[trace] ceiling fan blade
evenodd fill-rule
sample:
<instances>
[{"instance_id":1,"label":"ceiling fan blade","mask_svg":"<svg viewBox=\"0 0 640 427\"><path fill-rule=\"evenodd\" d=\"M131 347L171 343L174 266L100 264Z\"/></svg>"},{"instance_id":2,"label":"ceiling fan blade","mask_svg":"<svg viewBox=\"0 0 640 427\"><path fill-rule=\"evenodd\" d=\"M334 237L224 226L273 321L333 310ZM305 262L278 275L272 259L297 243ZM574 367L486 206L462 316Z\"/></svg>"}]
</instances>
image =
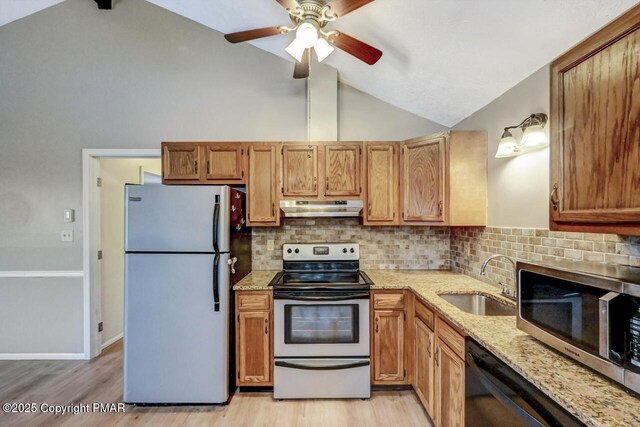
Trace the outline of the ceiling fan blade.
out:
<instances>
[{"instance_id":1,"label":"ceiling fan blade","mask_svg":"<svg viewBox=\"0 0 640 427\"><path fill-rule=\"evenodd\" d=\"M331 43L340 49L348 53L366 63L369 65L375 64L381 57L383 53L376 48L367 44L344 33L336 32L329 34L328 38Z\"/></svg>"},{"instance_id":2,"label":"ceiling fan blade","mask_svg":"<svg viewBox=\"0 0 640 427\"><path fill-rule=\"evenodd\" d=\"M338 17L341 17L373 1L374 0L332 0L326 5L330 7L329 13Z\"/></svg>"},{"instance_id":3,"label":"ceiling fan blade","mask_svg":"<svg viewBox=\"0 0 640 427\"><path fill-rule=\"evenodd\" d=\"M283 34L282 28L277 26L275 27L269 27L238 32L234 33L226 34L224 36L226 40L232 43L236 43L267 37L276 35Z\"/></svg>"},{"instance_id":4,"label":"ceiling fan blade","mask_svg":"<svg viewBox=\"0 0 640 427\"><path fill-rule=\"evenodd\" d=\"M305 51L300 62L296 61L294 71L293 77L296 79L308 78L309 74L309 65L310 61L311 49L305 49Z\"/></svg>"},{"instance_id":5,"label":"ceiling fan blade","mask_svg":"<svg viewBox=\"0 0 640 427\"><path fill-rule=\"evenodd\" d=\"M296 9L300 7L298 1L294 0L276 0L280 5L288 11L294 12Z\"/></svg>"}]
</instances>

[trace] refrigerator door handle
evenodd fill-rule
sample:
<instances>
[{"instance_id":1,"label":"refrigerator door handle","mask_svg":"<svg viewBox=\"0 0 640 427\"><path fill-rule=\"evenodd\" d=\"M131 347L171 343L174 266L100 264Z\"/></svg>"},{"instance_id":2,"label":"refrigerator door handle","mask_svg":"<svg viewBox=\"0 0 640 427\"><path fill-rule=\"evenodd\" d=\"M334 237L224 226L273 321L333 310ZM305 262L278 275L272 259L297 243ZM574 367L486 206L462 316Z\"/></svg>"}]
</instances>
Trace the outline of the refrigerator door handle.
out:
<instances>
[{"instance_id":1,"label":"refrigerator door handle","mask_svg":"<svg viewBox=\"0 0 640 427\"><path fill-rule=\"evenodd\" d=\"M219 283L218 278L218 272L219 266L218 268L220 256L217 252L214 256L213 267L213 287L214 307L214 311L216 312L220 311Z\"/></svg>"},{"instance_id":2,"label":"refrigerator door handle","mask_svg":"<svg viewBox=\"0 0 640 427\"><path fill-rule=\"evenodd\" d=\"M213 248L215 252L219 252L218 237L218 227L220 211L220 195L215 195L215 201L213 215L213 236L212 240L213 244Z\"/></svg>"}]
</instances>

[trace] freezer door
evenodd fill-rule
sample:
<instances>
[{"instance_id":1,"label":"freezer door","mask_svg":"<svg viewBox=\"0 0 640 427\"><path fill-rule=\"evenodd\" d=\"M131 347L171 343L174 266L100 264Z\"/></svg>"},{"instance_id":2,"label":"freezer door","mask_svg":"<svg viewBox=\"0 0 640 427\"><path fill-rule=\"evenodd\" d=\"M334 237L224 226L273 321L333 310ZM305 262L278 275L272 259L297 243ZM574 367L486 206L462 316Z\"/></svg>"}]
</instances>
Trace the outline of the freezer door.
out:
<instances>
[{"instance_id":1,"label":"freezer door","mask_svg":"<svg viewBox=\"0 0 640 427\"><path fill-rule=\"evenodd\" d=\"M130 254L125 255L124 383L124 401L128 403L164 404L169 403L222 403L228 399L228 353L229 327L228 322L230 298L228 254L218 254L218 274L219 312L214 309L214 283L213 276L215 255L201 254Z\"/></svg>"},{"instance_id":2,"label":"freezer door","mask_svg":"<svg viewBox=\"0 0 640 427\"><path fill-rule=\"evenodd\" d=\"M147 185L127 185L125 189L125 252L228 252L230 247L229 240L230 227L229 212L229 186L169 186L154 184Z\"/></svg>"}]
</instances>

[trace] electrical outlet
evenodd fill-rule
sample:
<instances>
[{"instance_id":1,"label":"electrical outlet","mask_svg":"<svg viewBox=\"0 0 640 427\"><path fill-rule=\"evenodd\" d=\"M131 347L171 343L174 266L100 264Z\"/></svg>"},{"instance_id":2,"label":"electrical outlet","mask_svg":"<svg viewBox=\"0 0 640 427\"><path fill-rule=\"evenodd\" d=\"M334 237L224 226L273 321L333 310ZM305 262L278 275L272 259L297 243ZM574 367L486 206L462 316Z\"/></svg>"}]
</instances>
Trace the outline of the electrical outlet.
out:
<instances>
[{"instance_id":1,"label":"electrical outlet","mask_svg":"<svg viewBox=\"0 0 640 427\"><path fill-rule=\"evenodd\" d=\"M267 250L269 251L273 251L274 249L274 240L267 240Z\"/></svg>"},{"instance_id":2,"label":"electrical outlet","mask_svg":"<svg viewBox=\"0 0 640 427\"><path fill-rule=\"evenodd\" d=\"M64 242L73 242L73 230L62 230L61 233L61 241Z\"/></svg>"}]
</instances>

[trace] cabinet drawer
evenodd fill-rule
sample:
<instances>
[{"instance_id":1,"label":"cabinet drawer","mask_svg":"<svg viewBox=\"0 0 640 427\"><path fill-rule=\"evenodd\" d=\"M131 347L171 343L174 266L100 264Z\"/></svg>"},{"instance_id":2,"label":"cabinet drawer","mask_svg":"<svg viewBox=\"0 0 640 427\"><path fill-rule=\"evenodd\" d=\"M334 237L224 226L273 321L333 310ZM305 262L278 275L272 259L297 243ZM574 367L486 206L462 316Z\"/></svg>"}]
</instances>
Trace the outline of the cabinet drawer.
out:
<instances>
[{"instance_id":1,"label":"cabinet drawer","mask_svg":"<svg viewBox=\"0 0 640 427\"><path fill-rule=\"evenodd\" d=\"M465 356L465 341L464 337L448 324L439 316L436 319L436 332L437 336L451 348L460 358L464 360Z\"/></svg>"},{"instance_id":2,"label":"cabinet drawer","mask_svg":"<svg viewBox=\"0 0 640 427\"><path fill-rule=\"evenodd\" d=\"M248 293L237 294L237 306L239 311L258 310L270 310L270 292L248 292Z\"/></svg>"},{"instance_id":3,"label":"cabinet drawer","mask_svg":"<svg viewBox=\"0 0 640 427\"><path fill-rule=\"evenodd\" d=\"M416 299L415 308L415 315L419 318L432 330L434 329L434 314L432 310L428 308L422 303Z\"/></svg>"},{"instance_id":4,"label":"cabinet drawer","mask_svg":"<svg viewBox=\"0 0 640 427\"><path fill-rule=\"evenodd\" d=\"M404 294L402 291L397 293L373 293L373 305L374 309L384 309L388 310L399 309L404 309Z\"/></svg>"}]
</instances>

